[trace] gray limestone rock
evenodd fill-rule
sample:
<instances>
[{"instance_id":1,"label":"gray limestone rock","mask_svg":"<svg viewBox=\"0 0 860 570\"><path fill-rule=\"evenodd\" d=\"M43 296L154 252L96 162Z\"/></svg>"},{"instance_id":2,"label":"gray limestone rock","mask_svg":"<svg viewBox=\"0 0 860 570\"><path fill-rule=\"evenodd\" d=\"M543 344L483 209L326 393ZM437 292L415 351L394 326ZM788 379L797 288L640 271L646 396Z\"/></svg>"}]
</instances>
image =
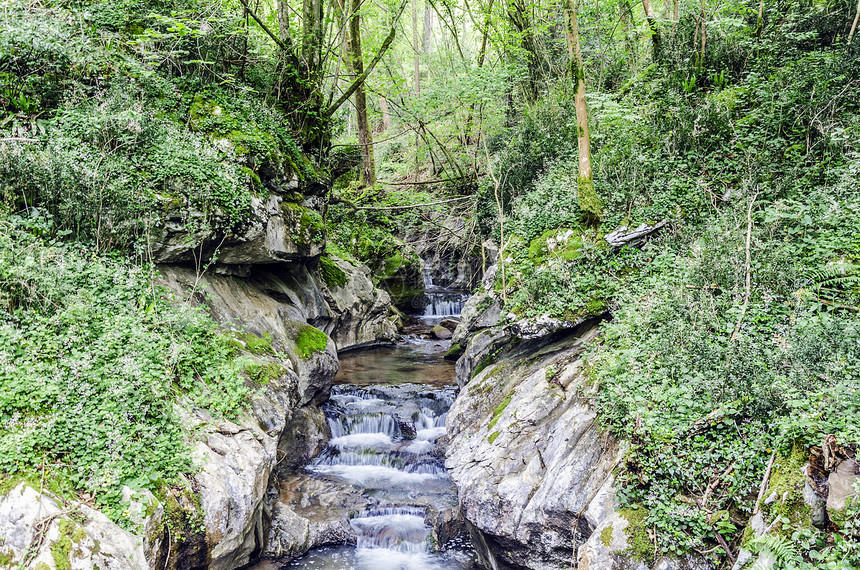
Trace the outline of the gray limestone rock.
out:
<instances>
[{"instance_id":1,"label":"gray limestone rock","mask_svg":"<svg viewBox=\"0 0 860 570\"><path fill-rule=\"evenodd\" d=\"M836 511L844 509L849 499L858 495L854 485L860 480L860 464L854 459L849 458L842 461L837 465L835 470L828 475L828 486L827 509L831 511Z\"/></svg>"},{"instance_id":2,"label":"gray limestone rock","mask_svg":"<svg viewBox=\"0 0 860 570\"><path fill-rule=\"evenodd\" d=\"M157 263L200 263L210 258L217 251L218 263L234 265L265 264L299 260L320 255L325 245L324 232L319 214L308 205L287 202L279 195L252 198L251 212L235 231L218 230L213 227L209 216L186 205L177 205L164 214L162 223L154 230L151 242L151 257Z\"/></svg>"},{"instance_id":3,"label":"gray limestone rock","mask_svg":"<svg viewBox=\"0 0 860 570\"><path fill-rule=\"evenodd\" d=\"M41 493L25 483L20 483L0 499L0 553L8 557L8 567L13 568L35 569L37 568L87 570L98 567L104 570L149 570L140 538L120 528L101 513L83 504L63 502L47 492Z\"/></svg>"}]
</instances>

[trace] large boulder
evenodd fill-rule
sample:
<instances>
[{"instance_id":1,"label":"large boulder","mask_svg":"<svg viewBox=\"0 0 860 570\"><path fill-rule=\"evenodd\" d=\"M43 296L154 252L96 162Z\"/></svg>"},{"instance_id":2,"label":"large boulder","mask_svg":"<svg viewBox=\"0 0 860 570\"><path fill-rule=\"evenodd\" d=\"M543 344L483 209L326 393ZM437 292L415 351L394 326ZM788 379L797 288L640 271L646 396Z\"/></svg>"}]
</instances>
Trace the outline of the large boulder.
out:
<instances>
[{"instance_id":1,"label":"large boulder","mask_svg":"<svg viewBox=\"0 0 860 570\"><path fill-rule=\"evenodd\" d=\"M239 225L230 226L216 216L215 218L184 203L166 203L161 224L155 229L151 240L150 253L154 262L161 263L194 263L202 265L215 254L219 263L243 265L294 261L321 255L325 245L325 231L321 215L315 208L313 198L306 199L300 194L293 194L295 201L276 194L263 197L252 197L250 212Z\"/></svg>"},{"instance_id":2,"label":"large boulder","mask_svg":"<svg viewBox=\"0 0 860 570\"><path fill-rule=\"evenodd\" d=\"M23 481L0 498L0 567L42 570L82 570L96 568L107 570L148 570L149 566L139 537L117 526L103 514L82 503L65 501L46 491L39 491Z\"/></svg>"},{"instance_id":3,"label":"large boulder","mask_svg":"<svg viewBox=\"0 0 860 570\"><path fill-rule=\"evenodd\" d=\"M584 542L607 513L611 513L611 494L604 489L618 457L617 445L601 433L582 394L585 382L580 355L584 345L596 336L598 328L587 326L564 334L521 343L501 357L497 356L464 382L464 386L447 418L449 438L446 464L458 489L463 515L472 528L474 542L489 567L500 569L552 569L575 565L575 548Z\"/></svg>"},{"instance_id":4,"label":"large boulder","mask_svg":"<svg viewBox=\"0 0 860 570\"><path fill-rule=\"evenodd\" d=\"M581 355L598 334L600 317L574 324L544 318L481 329L473 334L457 364L458 382L462 388L446 419L449 439L445 463L458 489L460 506L476 549L485 566L497 570L547 570L568 567L596 570L697 570L708 566L695 558L653 560L653 544L644 525L645 512L619 510L613 473L623 457L624 448L601 429L588 402L591 388Z\"/></svg>"}]
</instances>

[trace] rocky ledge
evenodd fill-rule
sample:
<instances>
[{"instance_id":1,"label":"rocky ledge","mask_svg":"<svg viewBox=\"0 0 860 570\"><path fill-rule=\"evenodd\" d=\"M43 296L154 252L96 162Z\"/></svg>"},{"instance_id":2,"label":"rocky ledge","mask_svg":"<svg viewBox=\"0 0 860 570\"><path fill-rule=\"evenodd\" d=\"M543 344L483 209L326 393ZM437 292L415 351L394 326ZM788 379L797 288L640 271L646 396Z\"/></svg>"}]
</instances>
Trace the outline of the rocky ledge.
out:
<instances>
[{"instance_id":1,"label":"rocky ledge","mask_svg":"<svg viewBox=\"0 0 860 570\"><path fill-rule=\"evenodd\" d=\"M388 294L373 287L368 268L330 257L339 279L328 286L319 275L316 257L262 265L244 254L236 259L244 263L215 265L203 272L182 265L161 265L161 283L181 302L201 303L247 350L265 376L246 414L235 422L215 419L205 412L178 403L175 410L196 436L192 453L200 471L157 498L147 491L128 492L128 505L137 523L130 533L84 502L67 500L45 491L41 485L21 483L0 497L0 568L24 568L36 570L84 569L230 570L244 566L270 551L302 552L317 543L343 539L336 529L319 529L313 540L296 530L300 517L272 498L273 472L278 463L303 464L318 452L331 435L318 405L328 399L330 386L338 367L337 351L396 340Z\"/></svg>"}]
</instances>

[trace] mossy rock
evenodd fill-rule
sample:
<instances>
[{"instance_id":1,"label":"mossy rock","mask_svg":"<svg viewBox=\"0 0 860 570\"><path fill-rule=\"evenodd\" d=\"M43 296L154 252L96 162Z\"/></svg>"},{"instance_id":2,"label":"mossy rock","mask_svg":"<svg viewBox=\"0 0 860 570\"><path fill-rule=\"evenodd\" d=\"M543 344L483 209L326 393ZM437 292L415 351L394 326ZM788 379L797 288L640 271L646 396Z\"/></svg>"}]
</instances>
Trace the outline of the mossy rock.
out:
<instances>
[{"instance_id":1,"label":"mossy rock","mask_svg":"<svg viewBox=\"0 0 860 570\"><path fill-rule=\"evenodd\" d=\"M286 229L291 240L300 248L308 248L313 245L321 245L325 243L325 228L322 217L318 212L299 204L287 202L282 202L281 209Z\"/></svg>"},{"instance_id":2,"label":"mossy rock","mask_svg":"<svg viewBox=\"0 0 860 570\"><path fill-rule=\"evenodd\" d=\"M349 279L346 273L341 269L330 255L322 255L319 260L319 267L320 275L327 286L331 288L342 287L348 283Z\"/></svg>"},{"instance_id":3,"label":"mossy rock","mask_svg":"<svg viewBox=\"0 0 860 570\"><path fill-rule=\"evenodd\" d=\"M802 469L808 460L808 451L802 446L796 445L788 456L776 458L771 472L766 495L776 493L777 499L769 504L763 504L761 508L767 520L773 520L777 517L786 517L791 523L785 524L778 522L774 527L776 532L785 533L787 538L797 528L810 528L812 523L812 509L804 500L803 491L805 479Z\"/></svg>"},{"instance_id":4,"label":"mossy rock","mask_svg":"<svg viewBox=\"0 0 860 570\"><path fill-rule=\"evenodd\" d=\"M250 362L244 368L244 372L250 381L259 386L266 386L284 376L289 371L283 366L276 362Z\"/></svg>"},{"instance_id":5,"label":"mossy rock","mask_svg":"<svg viewBox=\"0 0 860 570\"><path fill-rule=\"evenodd\" d=\"M263 333L262 337L249 332L234 331L228 343L233 347L238 350L246 351L252 354L259 355L274 355L275 351L272 343L273 339L269 333Z\"/></svg>"},{"instance_id":6,"label":"mossy rock","mask_svg":"<svg viewBox=\"0 0 860 570\"><path fill-rule=\"evenodd\" d=\"M497 423L504 411L510 403L512 398L512 394L508 393L504 398L500 404L494 409L492 417L488 425L488 429L493 429Z\"/></svg>"},{"instance_id":7,"label":"mossy rock","mask_svg":"<svg viewBox=\"0 0 860 570\"><path fill-rule=\"evenodd\" d=\"M650 567L654 562L654 546L648 534L648 523L647 525L648 512L644 509L639 508L635 509L621 509L618 514L628 521L628 525L624 530L627 536L627 542L628 546L627 553L634 559L645 563Z\"/></svg>"},{"instance_id":8,"label":"mossy rock","mask_svg":"<svg viewBox=\"0 0 860 570\"><path fill-rule=\"evenodd\" d=\"M567 262L575 260L582 256L582 247L583 243L582 236L579 230L571 228L560 228L552 230L547 230L540 236L532 240L528 249L530 259L537 263L542 263L547 260L556 259Z\"/></svg>"},{"instance_id":9,"label":"mossy rock","mask_svg":"<svg viewBox=\"0 0 860 570\"><path fill-rule=\"evenodd\" d=\"M457 360L465 352L465 348L458 343L453 343L449 348L444 355L445 360Z\"/></svg>"},{"instance_id":10,"label":"mossy rock","mask_svg":"<svg viewBox=\"0 0 860 570\"><path fill-rule=\"evenodd\" d=\"M314 354L325 351L328 344L328 336L322 331L310 325L303 324L298 327L295 339L297 355L304 360L309 360Z\"/></svg>"}]
</instances>

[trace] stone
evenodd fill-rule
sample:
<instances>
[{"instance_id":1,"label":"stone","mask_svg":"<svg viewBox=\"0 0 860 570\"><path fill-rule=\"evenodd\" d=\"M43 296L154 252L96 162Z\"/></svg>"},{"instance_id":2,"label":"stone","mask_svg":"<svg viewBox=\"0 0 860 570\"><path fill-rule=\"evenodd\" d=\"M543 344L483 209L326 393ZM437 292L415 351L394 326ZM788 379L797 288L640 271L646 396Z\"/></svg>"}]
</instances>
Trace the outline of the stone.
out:
<instances>
[{"instance_id":1,"label":"stone","mask_svg":"<svg viewBox=\"0 0 860 570\"><path fill-rule=\"evenodd\" d=\"M447 318L442 320L439 324L453 333L459 325L459 320Z\"/></svg>"},{"instance_id":2,"label":"stone","mask_svg":"<svg viewBox=\"0 0 860 570\"><path fill-rule=\"evenodd\" d=\"M152 260L158 263L203 263L217 253L218 264L241 265L266 264L299 260L320 255L325 247L324 231L319 213L305 205L286 202L282 196L275 194L267 197L253 197L250 212L236 231L216 230L210 227L205 214L183 204L164 214L163 221L153 232L150 252Z\"/></svg>"},{"instance_id":3,"label":"stone","mask_svg":"<svg viewBox=\"0 0 860 570\"><path fill-rule=\"evenodd\" d=\"M497 359L469 379L457 378L463 387L447 418L449 436L446 465L457 486L463 515L471 526L482 558L495 560L499 568L557 568L574 565L571 547L579 547L593 529L583 515L595 501L591 516L605 516L609 491L604 487L617 460L618 446L603 436L594 421L595 416L576 387L584 383L581 360L575 357L581 352L580 346L598 334L596 328L550 343L540 340L524 342L502 359ZM471 373L473 366L459 364L487 353L489 345L508 336L481 338L499 330L489 329L475 335L458 364L458 372ZM563 373L551 383L546 370L566 363L573 357L577 364L565 365ZM484 346L475 354L475 342Z\"/></svg>"},{"instance_id":4,"label":"stone","mask_svg":"<svg viewBox=\"0 0 860 570\"><path fill-rule=\"evenodd\" d=\"M623 447L602 431L589 404L589 384L581 354L599 333L599 318L571 324L544 318L481 329L472 335L455 367L461 390L447 417L448 439L445 464L458 489L460 507L473 544L484 565L497 570L548 570L567 567L596 570L649 570L631 551L630 523L618 509L613 471L625 456ZM662 570L702 570L710 567L706 561L693 557L659 559L655 565Z\"/></svg>"},{"instance_id":5,"label":"stone","mask_svg":"<svg viewBox=\"0 0 860 570\"><path fill-rule=\"evenodd\" d=\"M850 499L857 496L856 484L860 478L860 464L854 459L849 458L843 460L837 464L836 469L829 474L828 479L828 493L826 506L829 511L838 511L844 509Z\"/></svg>"},{"instance_id":6,"label":"stone","mask_svg":"<svg viewBox=\"0 0 860 570\"><path fill-rule=\"evenodd\" d=\"M443 340L449 340L452 336L452 332L448 329L440 325L436 325L438 326L433 327L431 331L434 336L438 339Z\"/></svg>"},{"instance_id":7,"label":"stone","mask_svg":"<svg viewBox=\"0 0 860 570\"><path fill-rule=\"evenodd\" d=\"M482 329L497 326L501 321L501 300L493 293L479 291L468 299L462 309L459 322L456 328L452 339L452 343L465 345L471 335Z\"/></svg>"},{"instance_id":8,"label":"stone","mask_svg":"<svg viewBox=\"0 0 860 570\"><path fill-rule=\"evenodd\" d=\"M150 570L139 537L119 527L103 514L81 503L73 502L63 503L48 492L40 492L22 482L0 498L0 535L3 539L0 552L10 556L9 567L33 569L46 567L53 570L61 566L73 570L86 570L98 567L104 570ZM42 541L37 540L36 528L42 528ZM31 546L35 548L31 556L24 561ZM70 517L74 512L75 518Z\"/></svg>"}]
</instances>

